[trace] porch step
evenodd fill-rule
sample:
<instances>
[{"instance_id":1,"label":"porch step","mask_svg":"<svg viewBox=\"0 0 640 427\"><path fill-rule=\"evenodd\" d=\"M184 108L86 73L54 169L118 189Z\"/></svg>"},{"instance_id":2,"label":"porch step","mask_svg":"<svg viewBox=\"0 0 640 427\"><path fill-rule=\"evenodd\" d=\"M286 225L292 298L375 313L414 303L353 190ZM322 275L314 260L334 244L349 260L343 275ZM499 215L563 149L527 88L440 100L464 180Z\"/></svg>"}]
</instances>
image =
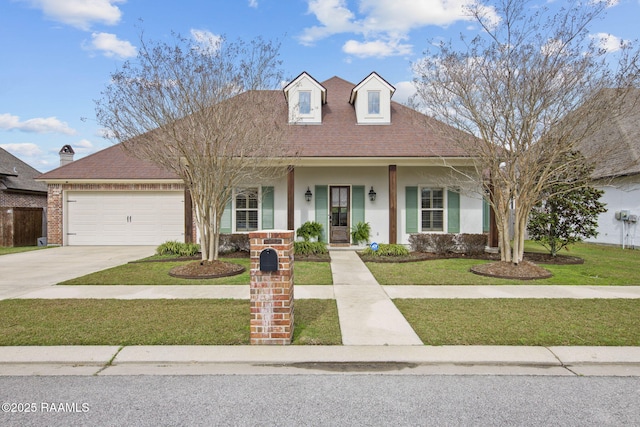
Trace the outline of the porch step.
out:
<instances>
[{"instance_id":1,"label":"porch step","mask_svg":"<svg viewBox=\"0 0 640 427\"><path fill-rule=\"evenodd\" d=\"M334 289L343 341L343 345L422 345L423 343L361 260L355 251L336 251L330 250Z\"/></svg>"}]
</instances>

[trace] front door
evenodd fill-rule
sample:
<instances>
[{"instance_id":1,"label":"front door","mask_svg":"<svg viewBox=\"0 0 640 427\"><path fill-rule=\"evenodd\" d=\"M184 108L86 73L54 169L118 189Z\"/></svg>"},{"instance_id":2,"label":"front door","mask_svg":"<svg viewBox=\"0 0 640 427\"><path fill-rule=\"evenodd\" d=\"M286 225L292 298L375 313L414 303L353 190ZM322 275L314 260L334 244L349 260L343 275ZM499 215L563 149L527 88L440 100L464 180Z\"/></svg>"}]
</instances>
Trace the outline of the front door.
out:
<instances>
[{"instance_id":1,"label":"front door","mask_svg":"<svg viewBox=\"0 0 640 427\"><path fill-rule=\"evenodd\" d=\"M331 214L330 237L330 243L350 243L350 188L347 186L330 186L330 204Z\"/></svg>"}]
</instances>

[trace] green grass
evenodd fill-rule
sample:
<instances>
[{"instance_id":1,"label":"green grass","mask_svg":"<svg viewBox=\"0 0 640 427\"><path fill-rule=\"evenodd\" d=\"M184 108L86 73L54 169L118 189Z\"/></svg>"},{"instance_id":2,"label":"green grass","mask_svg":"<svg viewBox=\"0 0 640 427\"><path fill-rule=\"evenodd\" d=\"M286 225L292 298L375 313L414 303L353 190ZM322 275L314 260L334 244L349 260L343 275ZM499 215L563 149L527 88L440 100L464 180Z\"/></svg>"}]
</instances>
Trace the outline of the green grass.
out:
<instances>
[{"instance_id":1,"label":"green grass","mask_svg":"<svg viewBox=\"0 0 640 427\"><path fill-rule=\"evenodd\" d=\"M491 278L476 275L468 271L472 266L484 263L487 261L468 259L458 259L423 261L407 263L387 264L365 263L381 285L511 285L515 284L542 285L640 285L640 250L624 250L614 247L582 243L573 246L570 252L561 253L585 259L584 264L574 265L541 265L553 273L553 277L541 280L525 281ZM531 242L527 242L525 247L527 251L544 252L544 248Z\"/></svg>"},{"instance_id":2,"label":"green grass","mask_svg":"<svg viewBox=\"0 0 640 427\"><path fill-rule=\"evenodd\" d=\"M0 300L0 346L99 345L232 345L249 344L250 301L226 300L95 300L65 299L61 300ZM335 300L296 300L294 316L294 344L312 344L331 345L342 343Z\"/></svg>"},{"instance_id":3,"label":"green grass","mask_svg":"<svg viewBox=\"0 0 640 427\"><path fill-rule=\"evenodd\" d=\"M394 302L412 326L425 345L518 345L541 346L640 346L640 300L604 299L592 300L553 299L400 299Z\"/></svg>"},{"instance_id":4,"label":"green grass","mask_svg":"<svg viewBox=\"0 0 640 427\"><path fill-rule=\"evenodd\" d=\"M16 247L10 247L0 246L0 256L15 253L25 252L29 251L45 249L48 248L45 246L39 246L41 247L36 246Z\"/></svg>"},{"instance_id":5,"label":"green grass","mask_svg":"<svg viewBox=\"0 0 640 427\"><path fill-rule=\"evenodd\" d=\"M250 281L249 264L249 258L227 258L223 260L244 266L246 271L239 275L214 279L184 279L172 277L167 274L172 267L193 261L173 262L142 262L130 263L83 276L59 283L59 285L249 285ZM329 263L317 262L296 262L294 269L295 285L332 285L332 278Z\"/></svg>"}]
</instances>

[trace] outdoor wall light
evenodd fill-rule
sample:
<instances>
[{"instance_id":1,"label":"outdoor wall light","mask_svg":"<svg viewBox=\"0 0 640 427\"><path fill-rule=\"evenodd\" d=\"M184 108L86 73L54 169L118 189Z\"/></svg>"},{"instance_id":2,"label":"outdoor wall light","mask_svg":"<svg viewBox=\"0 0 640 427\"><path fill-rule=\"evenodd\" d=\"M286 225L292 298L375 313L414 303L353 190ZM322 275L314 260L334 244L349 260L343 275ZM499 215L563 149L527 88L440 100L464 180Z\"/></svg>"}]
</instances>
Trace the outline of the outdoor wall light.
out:
<instances>
[{"instance_id":1,"label":"outdoor wall light","mask_svg":"<svg viewBox=\"0 0 640 427\"><path fill-rule=\"evenodd\" d=\"M309 187L308 187L304 195L307 202L310 202L312 198L312 192L311 192Z\"/></svg>"},{"instance_id":2,"label":"outdoor wall light","mask_svg":"<svg viewBox=\"0 0 640 427\"><path fill-rule=\"evenodd\" d=\"M371 185L371 188L368 194L369 196L370 201L372 201L372 202L376 200L376 193Z\"/></svg>"}]
</instances>

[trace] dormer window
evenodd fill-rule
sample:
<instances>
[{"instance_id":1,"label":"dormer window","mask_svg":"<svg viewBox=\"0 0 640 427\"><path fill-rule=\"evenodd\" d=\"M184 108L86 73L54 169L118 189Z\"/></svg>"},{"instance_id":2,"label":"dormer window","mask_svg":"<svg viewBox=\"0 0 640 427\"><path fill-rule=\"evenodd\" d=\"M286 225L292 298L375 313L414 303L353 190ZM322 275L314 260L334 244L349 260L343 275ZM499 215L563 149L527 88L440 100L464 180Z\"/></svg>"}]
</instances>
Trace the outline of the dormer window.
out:
<instances>
[{"instance_id":1,"label":"dormer window","mask_svg":"<svg viewBox=\"0 0 640 427\"><path fill-rule=\"evenodd\" d=\"M299 114L303 115L307 115L311 114L311 91L298 91L299 96L298 109Z\"/></svg>"},{"instance_id":2,"label":"dormer window","mask_svg":"<svg viewBox=\"0 0 640 427\"><path fill-rule=\"evenodd\" d=\"M312 77L304 71L284 88L284 94L288 104L289 116L289 124L322 124L322 105L326 103L326 89Z\"/></svg>"},{"instance_id":3,"label":"dormer window","mask_svg":"<svg viewBox=\"0 0 640 427\"><path fill-rule=\"evenodd\" d=\"M371 115L379 115L380 113L380 91L368 91L368 114Z\"/></svg>"},{"instance_id":4,"label":"dormer window","mask_svg":"<svg viewBox=\"0 0 640 427\"><path fill-rule=\"evenodd\" d=\"M354 105L358 124L391 124L391 98L396 89L392 86L376 73L373 72L357 85L352 90L349 102Z\"/></svg>"}]
</instances>

